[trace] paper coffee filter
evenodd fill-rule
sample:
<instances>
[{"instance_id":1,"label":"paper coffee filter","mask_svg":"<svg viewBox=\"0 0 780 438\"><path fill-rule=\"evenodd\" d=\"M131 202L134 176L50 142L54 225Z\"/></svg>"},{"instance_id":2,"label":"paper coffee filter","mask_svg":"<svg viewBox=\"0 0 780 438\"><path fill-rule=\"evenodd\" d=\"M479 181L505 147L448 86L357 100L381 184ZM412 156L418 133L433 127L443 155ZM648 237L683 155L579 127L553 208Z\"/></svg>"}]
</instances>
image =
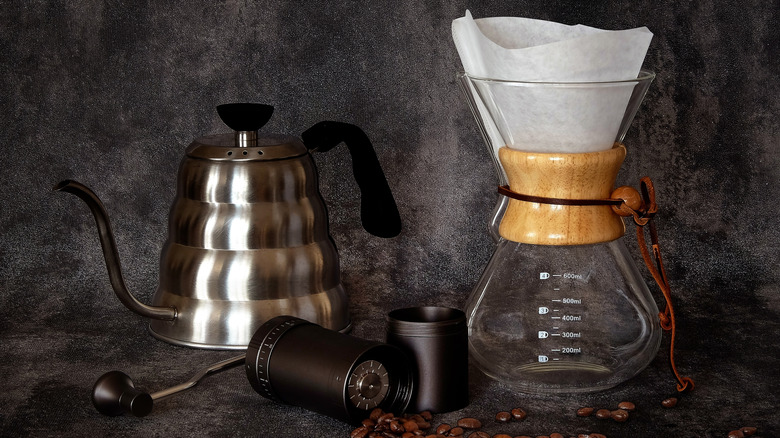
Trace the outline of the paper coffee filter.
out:
<instances>
[{"instance_id":1,"label":"paper coffee filter","mask_svg":"<svg viewBox=\"0 0 780 438\"><path fill-rule=\"evenodd\" d=\"M498 130L501 136L490 135L494 150L504 145L521 150L541 152L590 152L612 148L636 83L630 80L637 78L653 34L645 27L618 31L602 30L582 25L570 26L557 23L518 17L497 17L474 20L467 10L466 15L452 22L453 38L469 82L469 91L476 94L477 110L488 132Z\"/></svg>"}]
</instances>

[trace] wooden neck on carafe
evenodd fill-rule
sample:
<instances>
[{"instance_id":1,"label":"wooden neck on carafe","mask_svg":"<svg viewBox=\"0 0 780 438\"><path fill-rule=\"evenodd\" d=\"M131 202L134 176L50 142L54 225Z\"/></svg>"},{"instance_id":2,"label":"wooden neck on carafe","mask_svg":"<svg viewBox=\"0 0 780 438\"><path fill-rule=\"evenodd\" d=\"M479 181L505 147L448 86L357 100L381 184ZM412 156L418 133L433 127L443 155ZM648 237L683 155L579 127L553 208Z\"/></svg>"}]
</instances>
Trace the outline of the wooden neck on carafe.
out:
<instances>
[{"instance_id":1,"label":"wooden neck on carafe","mask_svg":"<svg viewBox=\"0 0 780 438\"><path fill-rule=\"evenodd\" d=\"M618 173L626 154L625 146L616 143L612 149L597 152L581 153L546 153L526 152L503 147L499 151L499 158L508 177L510 190L520 194L545 198L577 200L598 199L609 199ZM607 242L621 237L625 232L625 226L620 216L614 213L610 205L567 205L532 202L511 198L499 228L499 234L504 238L515 242L544 245L576 245Z\"/></svg>"}]
</instances>

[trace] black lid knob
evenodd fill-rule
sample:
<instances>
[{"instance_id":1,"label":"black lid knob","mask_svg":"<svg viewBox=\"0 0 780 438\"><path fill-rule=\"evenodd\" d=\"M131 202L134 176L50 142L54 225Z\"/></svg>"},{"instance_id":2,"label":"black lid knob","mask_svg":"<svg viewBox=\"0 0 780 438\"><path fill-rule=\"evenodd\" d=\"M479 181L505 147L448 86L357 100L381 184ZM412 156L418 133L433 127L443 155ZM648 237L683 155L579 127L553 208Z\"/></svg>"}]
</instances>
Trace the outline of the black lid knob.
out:
<instances>
[{"instance_id":1,"label":"black lid knob","mask_svg":"<svg viewBox=\"0 0 780 438\"><path fill-rule=\"evenodd\" d=\"M273 114L274 107L270 105L251 103L230 103L217 106L217 111L219 116L226 125L235 131L256 131L266 124Z\"/></svg>"}]
</instances>

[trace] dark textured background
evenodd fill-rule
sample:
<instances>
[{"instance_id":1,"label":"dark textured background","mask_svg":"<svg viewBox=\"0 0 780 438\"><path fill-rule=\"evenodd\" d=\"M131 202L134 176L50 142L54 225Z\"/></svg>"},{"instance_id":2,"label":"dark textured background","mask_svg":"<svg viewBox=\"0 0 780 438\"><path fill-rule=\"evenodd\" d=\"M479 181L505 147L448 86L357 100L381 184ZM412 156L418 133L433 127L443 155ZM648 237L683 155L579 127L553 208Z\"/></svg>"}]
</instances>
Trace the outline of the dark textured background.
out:
<instances>
[{"instance_id":1,"label":"dark textured background","mask_svg":"<svg viewBox=\"0 0 780 438\"><path fill-rule=\"evenodd\" d=\"M79 199L50 191L60 179L75 178L97 190L111 214L128 285L147 303L156 286L158 261L179 161L185 146L198 135L226 131L213 110L216 104L239 100L273 103L277 110L268 127L272 132L299 133L322 119L361 125L373 141L406 225L401 235L392 239L373 238L360 228L358 190L348 171L346 147L316 156L323 192L330 206L331 230L340 250L344 283L350 294L355 336L381 340L387 311L407 305L436 304L461 307L493 250L485 227L495 200L495 174L475 123L453 78L461 65L451 40L450 23L469 8L475 17L514 15L613 29L646 25L655 35L644 65L658 74L626 140L629 152L618 182L632 184L643 174L653 177L662 209L658 222L679 316L678 364L698 385L674 410L663 410L658 402L675 391L664 349L646 371L616 389L592 395L532 397L514 393L471 369L471 405L462 411L437 416L436 423L469 414L488 420L500 409L522 406L530 412L528 421L503 429L515 434L603 432L610 436L720 437L742 425L756 425L763 437L780 436L778 368L780 305L777 214L780 129L778 5L772 1L487 1L354 2L242 1L4 1L0 1L0 142L2 149L0 208L0 423L6 436L348 436L349 426L319 415L267 401L252 391L240 369L214 376L189 393L161 402L149 418L103 417L93 410L88 397L94 380L105 371L121 368L152 392L180 382L203 366L233 354L174 347L149 337L144 321L122 308L111 292L92 219ZM573 410L584 405L613 406L627 398L641 407L626 424L574 418ZM488 421L491 434L501 429Z\"/></svg>"}]
</instances>

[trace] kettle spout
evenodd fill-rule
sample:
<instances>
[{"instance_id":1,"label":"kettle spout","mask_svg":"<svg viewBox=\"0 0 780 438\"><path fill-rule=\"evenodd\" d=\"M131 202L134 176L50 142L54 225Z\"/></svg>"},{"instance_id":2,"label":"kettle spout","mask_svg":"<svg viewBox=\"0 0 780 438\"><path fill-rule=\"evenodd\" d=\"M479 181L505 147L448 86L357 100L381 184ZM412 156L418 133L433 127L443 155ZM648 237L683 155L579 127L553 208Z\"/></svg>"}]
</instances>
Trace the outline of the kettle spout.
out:
<instances>
[{"instance_id":1,"label":"kettle spout","mask_svg":"<svg viewBox=\"0 0 780 438\"><path fill-rule=\"evenodd\" d=\"M125 285L121 270L120 260L106 211L102 203L95 193L87 187L75 181L65 180L55 186L53 190L71 193L82 199L89 207L95 219L103 252L107 267L111 284L119 300L130 310L144 317L160 320L175 320L178 311L173 307L157 307L144 304L137 300L129 291Z\"/></svg>"}]
</instances>

